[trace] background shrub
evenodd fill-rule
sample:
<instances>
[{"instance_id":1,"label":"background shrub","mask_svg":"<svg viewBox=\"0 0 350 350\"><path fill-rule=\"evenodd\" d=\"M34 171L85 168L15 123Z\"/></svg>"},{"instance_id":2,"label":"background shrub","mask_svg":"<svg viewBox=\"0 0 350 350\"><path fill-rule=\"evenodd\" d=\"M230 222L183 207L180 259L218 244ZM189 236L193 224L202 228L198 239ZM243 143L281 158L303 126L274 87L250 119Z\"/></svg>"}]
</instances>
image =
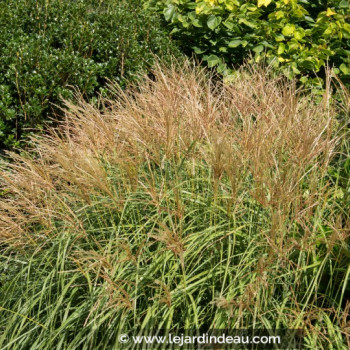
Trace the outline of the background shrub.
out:
<instances>
[{"instance_id":1,"label":"background shrub","mask_svg":"<svg viewBox=\"0 0 350 350\"><path fill-rule=\"evenodd\" d=\"M43 122L49 122L48 117L53 111L57 111L53 104L59 104L60 98L71 98L73 86L81 90L86 97L93 97L97 91L103 91L103 84L106 78L110 78L124 85L127 80L134 79L135 74L145 69L153 60L152 52L161 56L168 52L177 53L165 32L160 29L157 16L148 17L142 9L138 1L80 0L73 1L65 0L5 0L1 2L0 15L0 147L19 146L23 137L27 135L32 128L43 128Z\"/></svg>"},{"instance_id":2,"label":"background shrub","mask_svg":"<svg viewBox=\"0 0 350 350\"><path fill-rule=\"evenodd\" d=\"M348 0L315 1L303 0L185 0L148 0L147 5L163 12L165 19L172 25L172 34L182 39L185 51L189 52L193 51L211 67L216 67L218 71L229 77L232 73L231 66L241 64L252 52L255 62L265 60L283 71L288 76L303 75L301 82L313 84L318 84L322 81L315 78L315 72L319 72L327 63L336 67L335 72L341 76L345 81L350 82L350 13Z\"/></svg>"}]
</instances>

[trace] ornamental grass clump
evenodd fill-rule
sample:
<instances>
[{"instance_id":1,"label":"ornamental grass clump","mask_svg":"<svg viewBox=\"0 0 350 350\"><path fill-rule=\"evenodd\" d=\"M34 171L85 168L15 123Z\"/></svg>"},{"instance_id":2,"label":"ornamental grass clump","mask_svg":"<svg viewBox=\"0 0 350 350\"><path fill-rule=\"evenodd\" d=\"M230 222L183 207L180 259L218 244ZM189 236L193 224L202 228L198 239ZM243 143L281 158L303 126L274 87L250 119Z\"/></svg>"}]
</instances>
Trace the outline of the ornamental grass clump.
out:
<instances>
[{"instance_id":1,"label":"ornamental grass clump","mask_svg":"<svg viewBox=\"0 0 350 350\"><path fill-rule=\"evenodd\" d=\"M80 348L89 349L118 348L118 334L143 329L166 328L173 331L200 328L304 328L306 337L305 348L327 348L347 349L349 342L348 312L350 307L346 298L349 276L349 218L346 209L348 183L342 179L348 149L341 123L337 119L338 107L334 105L329 86L322 102L281 77L274 77L265 69L247 67L240 69L232 85L222 84L204 70L188 62L183 67L175 63L169 68L158 65L151 76L125 91L110 82L109 99L101 98L95 106L78 97L76 102L66 102L65 120L48 135L33 138L33 150L27 153L11 154L12 161L1 168L0 222L1 262L7 273L0 281L0 346L4 348L16 345L18 349Z\"/></svg>"}]
</instances>

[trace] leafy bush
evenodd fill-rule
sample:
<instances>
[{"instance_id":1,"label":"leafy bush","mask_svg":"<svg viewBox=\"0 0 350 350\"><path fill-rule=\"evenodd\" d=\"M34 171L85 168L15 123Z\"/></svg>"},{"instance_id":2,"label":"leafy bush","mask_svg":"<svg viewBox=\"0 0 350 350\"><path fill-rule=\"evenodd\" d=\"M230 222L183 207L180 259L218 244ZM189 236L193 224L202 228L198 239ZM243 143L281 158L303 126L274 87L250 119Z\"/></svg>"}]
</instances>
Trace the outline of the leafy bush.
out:
<instances>
[{"instance_id":1,"label":"leafy bush","mask_svg":"<svg viewBox=\"0 0 350 350\"><path fill-rule=\"evenodd\" d=\"M57 111L54 105L60 104L61 97L68 98L72 96L73 87L77 87L86 97L93 97L97 91L103 91L103 84L106 78L114 79L122 85L128 80L134 79L135 75L146 68L153 60L152 52L159 55L163 55L168 52L177 53L175 49L165 33L159 28L157 16L149 17L141 8L138 1L82 0L2 0L0 8L0 146L20 145L20 140L30 132L30 128L41 128L53 111Z\"/></svg>"},{"instance_id":2,"label":"leafy bush","mask_svg":"<svg viewBox=\"0 0 350 350\"><path fill-rule=\"evenodd\" d=\"M219 72L228 77L233 71L229 68L234 64L240 64L252 53L256 62L264 60L285 72L288 76L303 75L302 82L306 82L308 77L312 76L328 63L345 81L350 82L350 9L348 0L315 1L310 0L188 0L147 0L146 4L163 12L166 20L170 22L173 29L172 34L182 38L186 50L192 50L207 63L209 67L216 67ZM319 81L315 79L308 82L314 84Z\"/></svg>"},{"instance_id":3,"label":"leafy bush","mask_svg":"<svg viewBox=\"0 0 350 350\"><path fill-rule=\"evenodd\" d=\"M349 285L350 276L349 227L350 178L330 182L329 169L333 175L344 171L329 163L339 154L350 156L349 145L340 148L345 137L340 132L332 103L315 104L315 96L297 95L294 84L257 70L237 74L233 84L214 85L205 73L184 65L170 69L157 69L152 77L128 92L114 89L115 99L101 102L110 107L101 110L84 102L68 105L66 119L60 131L39 139L32 154L14 154L14 161L0 170L0 185L5 194L0 199L0 239L3 243L0 262L0 348L31 349L119 349L118 335L122 333L135 334L135 330L166 328L173 333L186 329L234 328L303 328L305 332L305 349L348 349ZM332 102L331 95L325 95L325 102Z\"/></svg>"}]
</instances>

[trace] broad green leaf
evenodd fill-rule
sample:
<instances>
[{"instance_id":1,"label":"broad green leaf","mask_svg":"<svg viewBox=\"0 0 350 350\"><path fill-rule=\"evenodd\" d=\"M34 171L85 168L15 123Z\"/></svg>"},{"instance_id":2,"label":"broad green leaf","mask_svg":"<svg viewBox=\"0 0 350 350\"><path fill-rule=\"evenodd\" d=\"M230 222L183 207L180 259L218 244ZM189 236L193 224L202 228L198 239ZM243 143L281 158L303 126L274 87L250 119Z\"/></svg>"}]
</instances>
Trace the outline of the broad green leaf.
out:
<instances>
[{"instance_id":1,"label":"broad green leaf","mask_svg":"<svg viewBox=\"0 0 350 350\"><path fill-rule=\"evenodd\" d=\"M304 16L305 20L309 22L314 23L315 22L313 18L309 16Z\"/></svg>"},{"instance_id":2,"label":"broad green leaf","mask_svg":"<svg viewBox=\"0 0 350 350\"><path fill-rule=\"evenodd\" d=\"M221 62L221 60L218 56L214 55L210 55L206 60L208 64L208 67L213 67Z\"/></svg>"},{"instance_id":3,"label":"broad green leaf","mask_svg":"<svg viewBox=\"0 0 350 350\"><path fill-rule=\"evenodd\" d=\"M240 18L239 21L239 23L242 23L251 28L255 28L258 26L255 23L251 22L244 18Z\"/></svg>"},{"instance_id":4,"label":"broad green leaf","mask_svg":"<svg viewBox=\"0 0 350 350\"><path fill-rule=\"evenodd\" d=\"M222 73L226 68L226 64L224 63L220 63L217 68L217 72L220 73Z\"/></svg>"},{"instance_id":5,"label":"broad green leaf","mask_svg":"<svg viewBox=\"0 0 350 350\"><path fill-rule=\"evenodd\" d=\"M324 35L331 35L333 32L333 28L330 24L330 27L329 25L325 31L324 30Z\"/></svg>"},{"instance_id":6,"label":"broad green leaf","mask_svg":"<svg viewBox=\"0 0 350 350\"><path fill-rule=\"evenodd\" d=\"M191 22L193 26L200 28L203 27L202 23L199 19L195 18L197 19L192 20L192 22Z\"/></svg>"},{"instance_id":7,"label":"broad green leaf","mask_svg":"<svg viewBox=\"0 0 350 350\"><path fill-rule=\"evenodd\" d=\"M288 46L289 50L299 50L300 48L300 44L296 41L294 40L293 42L292 40L288 42Z\"/></svg>"},{"instance_id":8,"label":"broad green leaf","mask_svg":"<svg viewBox=\"0 0 350 350\"><path fill-rule=\"evenodd\" d=\"M299 63L300 66L306 69L310 70L314 70L317 64L316 60L315 60L311 58L304 60Z\"/></svg>"},{"instance_id":9,"label":"broad green leaf","mask_svg":"<svg viewBox=\"0 0 350 350\"><path fill-rule=\"evenodd\" d=\"M193 12L188 13L188 18L191 20L193 20L197 18L197 16L195 12L196 11L191 11Z\"/></svg>"},{"instance_id":10,"label":"broad green leaf","mask_svg":"<svg viewBox=\"0 0 350 350\"><path fill-rule=\"evenodd\" d=\"M268 6L271 2L273 0L258 0L258 7L264 6Z\"/></svg>"},{"instance_id":11,"label":"broad green leaf","mask_svg":"<svg viewBox=\"0 0 350 350\"><path fill-rule=\"evenodd\" d=\"M292 67L293 73L298 74L302 73L300 71L296 66L292 65Z\"/></svg>"},{"instance_id":12,"label":"broad green leaf","mask_svg":"<svg viewBox=\"0 0 350 350\"><path fill-rule=\"evenodd\" d=\"M176 27L174 28L173 28L169 34L172 35L176 33L180 32L180 29Z\"/></svg>"},{"instance_id":13,"label":"broad green leaf","mask_svg":"<svg viewBox=\"0 0 350 350\"><path fill-rule=\"evenodd\" d=\"M208 18L207 23L208 27L212 30L213 30L219 26L221 22L222 18L218 16L212 15L211 14Z\"/></svg>"},{"instance_id":14,"label":"broad green leaf","mask_svg":"<svg viewBox=\"0 0 350 350\"><path fill-rule=\"evenodd\" d=\"M327 17L328 15L328 17L336 14L336 12L330 8L327 8L326 15Z\"/></svg>"},{"instance_id":15,"label":"broad green leaf","mask_svg":"<svg viewBox=\"0 0 350 350\"><path fill-rule=\"evenodd\" d=\"M340 70L346 75L350 75L350 70L349 66L348 66L344 63L342 63L339 67Z\"/></svg>"},{"instance_id":16,"label":"broad green leaf","mask_svg":"<svg viewBox=\"0 0 350 350\"><path fill-rule=\"evenodd\" d=\"M175 6L171 4L169 4L167 8L164 9L163 13L166 20L167 21L168 21L172 19L175 12Z\"/></svg>"},{"instance_id":17,"label":"broad green leaf","mask_svg":"<svg viewBox=\"0 0 350 350\"><path fill-rule=\"evenodd\" d=\"M286 36L290 36L293 35L294 32L296 28L294 24L287 24L282 30L282 34Z\"/></svg>"},{"instance_id":18,"label":"broad green leaf","mask_svg":"<svg viewBox=\"0 0 350 350\"><path fill-rule=\"evenodd\" d=\"M179 14L177 16L177 20L182 23L183 23L187 20L186 19L183 15Z\"/></svg>"},{"instance_id":19,"label":"broad green leaf","mask_svg":"<svg viewBox=\"0 0 350 350\"><path fill-rule=\"evenodd\" d=\"M280 43L278 49L278 55L280 55L284 53L285 51L285 45L284 43Z\"/></svg>"},{"instance_id":20,"label":"broad green leaf","mask_svg":"<svg viewBox=\"0 0 350 350\"><path fill-rule=\"evenodd\" d=\"M275 40L278 42L280 42L286 39L285 38L282 34L276 34L275 36Z\"/></svg>"},{"instance_id":21,"label":"broad green leaf","mask_svg":"<svg viewBox=\"0 0 350 350\"><path fill-rule=\"evenodd\" d=\"M298 40L304 39L303 38L305 35L304 30L302 28L298 28L294 33L294 37Z\"/></svg>"},{"instance_id":22,"label":"broad green leaf","mask_svg":"<svg viewBox=\"0 0 350 350\"><path fill-rule=\"evenodd\" d=\"M341 9L349 9L350 7L349 1L343 0L339 3L339 6L337 6Z\"/></svg>"},{"instance_id":23,"label":"broad green leaf","mask_svg":"<svg viewBox=\"0 0 350 350\"><path fill-rule=\"evenodd\" d=\"M223 25L229 29L232 30L234 28L234 24L231 20L227 20L223 22Z\"/></svg>"},{"instance_id":24,"label":"broad green leaf","mask_svg":"<svg viewBox=\"0 0 350 350\"><path fill-rule=\"evenodd\" d=\"M283 11L277 11L275 14L276 19L278 19L278 20L285 17L285 12Z\"/></svg>"},{"instance_id":25,"label":"broad green leaf","mask_svg":"<svg viewBox=\"0 0 350 350\"><path fill-rule=\"evenodd\" d=\"M262 52L264 50L264 46L263 45L259 45L255 47L252 49L252 50L258 54Z\"/></svg>"},{"instance_id":26,"label":"broad green leaf","mask_svg":"<svg viewBox=\"0 0 350 350\"><path fill-rule=\"evenodd\" d=\"M348 23L344 23L343 25L343 29L347 32L350 33L350 24Z\"/></svg>"},{"instance_id":27,"label":"broad green leaf","mask_svg":"<svg viewBox=\"0 0 350 350\"><path fill-rule=\"evenodd\" d=\"M242 44L242 41L238 39L237 39L230 41L228 45L230 48L235 48Z\"/></svg>"},{"instance_id":28,"label":"broad green leaf","mask_svg":"<svg viewBox=\"0 0 350 350\"><path fill-rule=\"evenodd\" d=\"M255 5L249 5L247 8L249 11L254 12L258 9L257 8Z\"/></svg>"},{"instance_id":29,"label":"broad green leaf","mask_svg":"<svg viewBox=\"0 0 350 350\"><path fill-rule=\"evenodd\" d=\"M194 52L197 54L201 54L205 52L207 50L197 47L193 47Z\"/></svg>"},{"instance_id":30,"label":"broad green leaf","mask_svg":"<svg viewBox=\"0 0 350 350\"><path fill-rule=\"evenodd\" d=\"M275 47L273 45L266 41L262 41L261 43L264 47L274 49Z\"/></svg>"}]
</instances>

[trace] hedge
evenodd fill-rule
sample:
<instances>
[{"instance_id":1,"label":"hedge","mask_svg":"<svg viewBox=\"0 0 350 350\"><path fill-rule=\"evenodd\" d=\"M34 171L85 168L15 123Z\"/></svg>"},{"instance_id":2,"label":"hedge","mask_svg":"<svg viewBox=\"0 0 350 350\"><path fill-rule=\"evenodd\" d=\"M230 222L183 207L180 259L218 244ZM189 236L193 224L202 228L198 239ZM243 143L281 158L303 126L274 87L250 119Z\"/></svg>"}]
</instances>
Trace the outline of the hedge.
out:
<instances>
[{"instance_id":1,"label":"hedge","mask_svg":"<svg viewBox=\"0 0 350 350\"><path fill-rule=\"evenodd\" d=\"M172 35L182 39L183 49L189 53L194 52L211 67L216 67L217 71L221 73L229 79L233 72L232 67L240 64L250 57L252 61L259 62L263 61L282 71L289 77L300 76L302 82L312 84L319 83L315 73L322 74L323 67L329 65L348 84L350 80L350 13L348 0L244 0L148 0L145 5L162 13L172 29Z\"/></svg>"},{"instance_id":2,"label":"hedge","mask_svg":"<svg viewBox=\"0 0 350 350\"><path fill-rule=\"evenodd\" d=\"M61 99L72 97L73 91L76 87L88 98L95 96L97 92L103 92L106 78L116 80L124 86L128 80L133 80L138 73L145 70L154 60L153 53L164 57L168 53L178 55L178 51L169 40L169 36L161 29L159 16L154 15L150 17L143 9L139 1L85 0L2 0L0 11L0 149L23 145L27 136L35 130L43 129L45 123L52 123L51 119L58 111Z\"/></svg>"}]
</instances>

